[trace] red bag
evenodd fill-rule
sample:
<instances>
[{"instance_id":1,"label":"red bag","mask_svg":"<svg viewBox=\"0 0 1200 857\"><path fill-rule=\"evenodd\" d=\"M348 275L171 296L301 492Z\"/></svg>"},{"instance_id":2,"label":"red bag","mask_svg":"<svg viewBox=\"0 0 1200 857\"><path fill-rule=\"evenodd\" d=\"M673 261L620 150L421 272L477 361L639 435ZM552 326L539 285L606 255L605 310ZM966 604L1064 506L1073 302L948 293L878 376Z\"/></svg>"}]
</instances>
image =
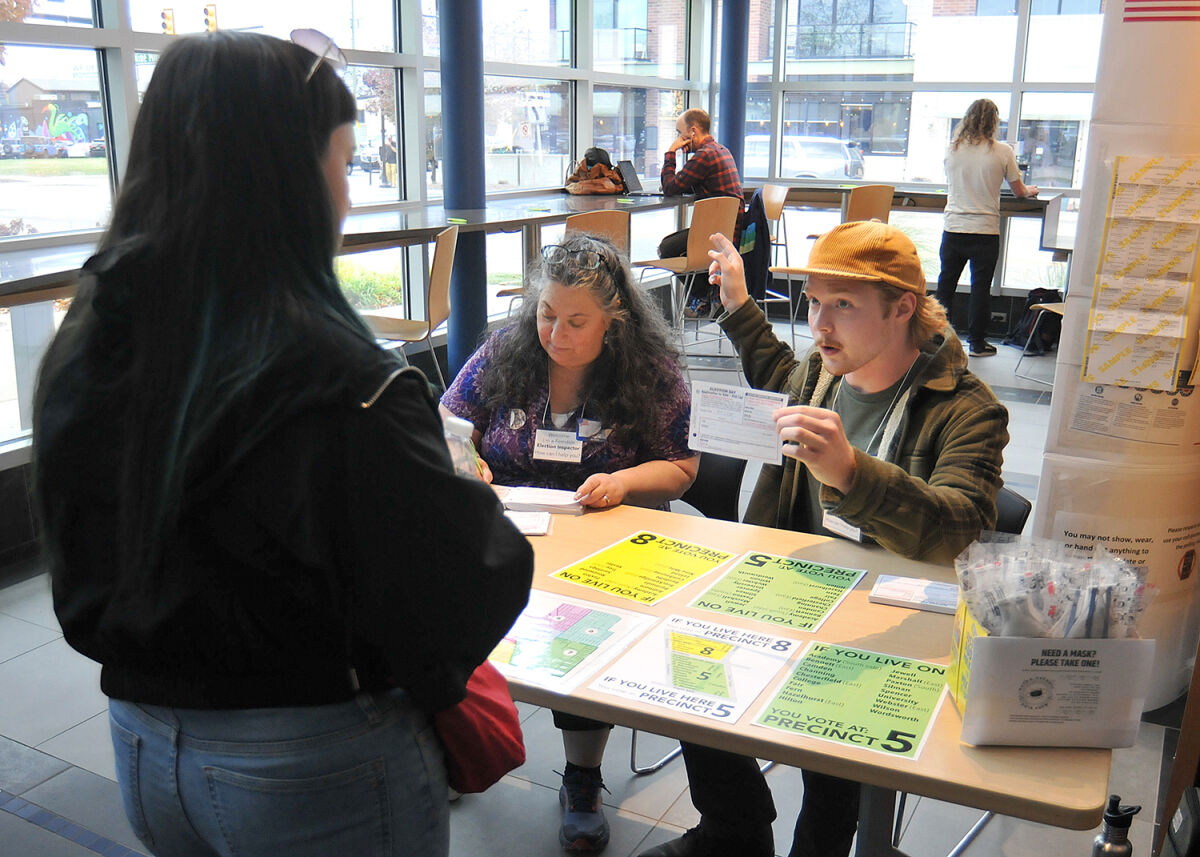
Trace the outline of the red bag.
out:
<instances>
[{"instance_id":1,"label":"red bag","mask_svg":"<svg viewBox=\"0 0 1200 857\"><path fill-rule=\"evenodd\" d=\"M481 793L498 781L507 773L523 764L526 758L518 714L503 676L489 661L484 661L472 674L466 686L467 697L457 705L438 712L434 715L434 726L445 750L449 786L461 793Z\"/></svg>"}]
</instances>

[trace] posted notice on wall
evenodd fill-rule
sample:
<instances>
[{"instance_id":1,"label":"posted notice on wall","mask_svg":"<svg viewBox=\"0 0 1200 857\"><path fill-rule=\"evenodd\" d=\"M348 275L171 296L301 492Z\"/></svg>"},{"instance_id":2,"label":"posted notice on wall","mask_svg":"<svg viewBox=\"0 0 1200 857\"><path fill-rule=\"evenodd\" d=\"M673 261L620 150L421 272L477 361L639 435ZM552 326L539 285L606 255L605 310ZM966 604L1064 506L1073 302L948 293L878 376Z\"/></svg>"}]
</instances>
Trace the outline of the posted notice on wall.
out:
<instances>
[{"instance_id":1,"label":"posted notice on wall","mask_svg":"<svg viewBox=\"0 0 1200 857\"><path fill-rule=\"evenodd\" d=\"M1197 158L1154 158L1121 156L1116 157L1084 353L1082 381L1159 390L1177 390L1182 372L1190 371L1196 355L1197 320L1191 311L1200 239L1200 184Z\"/></svg>"},{"instance_id":2,"label":"posted notice on wall","mask_svg":"<svg viewBox=\"0 0 1200 857\"><path fill-rule=\"evenodd\" d=\"M488 658L506 677L523 681L563 693L568 692L621 652L631 640L646 630L655 620L652 616L599 605L533 590L527 607Z\"/></svg>"},{"instance_id":3,"label":"posted notice on wall","mask_svg":"<svg viewBox=\"0 0 1200 857\"><path fill-rule=\"evenodd\" d=\"M946 669L944 665L820 642L810 644L783 685L756 715L754 725L911 759L918 759L932 722L944 699Z\"/></svg>"},{"instance_id":4,"label":"posted notice on wall","mask_svg":"<svg viewBox=\"0 0 1200 857\"><path fill-rule=\"evenodd\" d=\"M805 632L815 631L865 575L865 570L844 568L773 554L750 552L741 557L736 564L693 602L693 607L744 619L750 619Z\"/></svg>"},{"instance_id":5,"label":"posted notice on wall","mask_svg":"<svg viewBox=\"0 0 1200 857\"><path fill-rule=\"evenodd\" d=\"M553 573L552 577L651 606L733 558L733 553L642 530Z\"/></svg>"},{"instance_id":6,"label":"posted notice on wall","mask_svg":"<svg viewBox=\"0 0 1200 857\"><path fill-rule=\"evenodd\" d=\"M1097 545L1153 573L1147 581L1159 588L1161 594L1169 594L1194 587L1200 570L1197 566L1197 552L1200 547L1200 518L1197 514L1170 517L1140 518L1124 516L1107 516L1060 511L1053 516L1053 536L1078 551L1092 553Z\"/></svg>"},{"instance_id":7,"label":"posted notice on wall","mask_svg":"<svg viewBox=\"0 0 1200 857\"><path fill-rule=\"evenodd\" d=\"M1184 408L1185 394L1190 394L1190 390L1168 391L1126 387L1110 384L1083 385L1079 389L1070 420L1070 428L1075 431L1152 445L1178 447L1183 445L1188 416Z\"/></svg>"},{"instance_id":8,"label":"posted notice on wall","mask_svg":"<svg viewBox=\"0 0 1200 857\"><path fill-rule=\"evenodd\" d=\"M593 689L649 704L724 722L736 722L786 663L799 644L786 638L673 614L638 641L628 652L613 663L590 685Z\"/></svg>"},{"instance_id":9,"label":"posted notice on wall","mask_svg":"<svg viewBox=\"0 0 1200 857\"><path fill-rule=\"evenodd\" d=\"M692 381L692 404L689 443L691 449L698 452L708 452L777 465L781 458L781 445L773 416L774 411L787 405L787 394L770 392L712 382Z\"/></svg>"}]
</instances>

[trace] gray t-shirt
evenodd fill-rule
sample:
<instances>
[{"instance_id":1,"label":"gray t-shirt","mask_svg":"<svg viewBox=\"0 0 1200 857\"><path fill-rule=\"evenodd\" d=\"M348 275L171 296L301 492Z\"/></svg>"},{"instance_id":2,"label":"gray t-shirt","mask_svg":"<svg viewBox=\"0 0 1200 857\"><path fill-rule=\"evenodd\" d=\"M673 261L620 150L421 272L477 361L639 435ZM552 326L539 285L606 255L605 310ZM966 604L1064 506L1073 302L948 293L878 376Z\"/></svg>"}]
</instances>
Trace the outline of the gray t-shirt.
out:
<instances>
[{"instance_id":1,"label":"gray t-shirt","mask_svg":"<svg viewBox=\"0 0 1200 857\"><path fill-rule=\"evenodd\" d=\"M879 457L878 446L884 433L884 426L904 388L910 385L911 379L920 373L922 365L929 360L929 355L921 352L909 371L892 386L876 393L863 393L840 378L828 395L833 403L829 406L841 419L844 430L851 445L873 456ZM819 499L820 483L806 470L810 518L807 532L829 536L837 536L822 525L823 512Z\"/></svg>"},{"instance_id":2,"label":"gray t-shirt","mask_svg":"<svg viewBox=\"0 0 1200 857\"><path fill-rule=\"evenodd\" d=\"M1011 146L1001 141L992 141L990 146L986 143L973 144L962 142L956 150L951 143L944 158L948 186L948 197L945 209L945 232L999 235L999 195L1003 181L1013 182L1020 179L1021 175Z\"/></svg>"}]
</instances>

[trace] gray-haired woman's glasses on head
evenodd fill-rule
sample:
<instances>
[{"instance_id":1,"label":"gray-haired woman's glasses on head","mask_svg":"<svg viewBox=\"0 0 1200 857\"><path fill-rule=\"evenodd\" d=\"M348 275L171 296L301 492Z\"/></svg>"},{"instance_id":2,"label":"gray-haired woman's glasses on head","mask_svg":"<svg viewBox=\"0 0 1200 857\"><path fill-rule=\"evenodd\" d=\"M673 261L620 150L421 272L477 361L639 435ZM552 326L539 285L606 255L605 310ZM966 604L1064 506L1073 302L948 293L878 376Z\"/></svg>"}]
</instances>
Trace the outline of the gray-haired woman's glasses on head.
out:
<instances>
[{"instance_id":1,"label":"gray-haired woman's glasses on head","mask_svg":"<svg viewBox=\"0 0 1200 857\"><path fill-rule=\"evenodd\" d=\"M589 250L572 250L560 245L546 245L541 251L543 259L548 263L554 265L564 265L570 263L583 270L593 270L599 268L602 264L606 264L603 254L597 251Z\"/></svg>"},{"instance_id":2,"label":"gray-haired woman's glasses on head","mask_svg":"<svg viewBox=\"0 0 1200 857\"><path fill-rule=\"evenodd\" d=\"M290 34L291 41L295 44L308 50L315 55L315 59L306 76L305 83L309 81L323 62L327 62L334 71L339 73L347 67L348 61L344 54L329 36L315 29L306 28L292 30Z\"/></svg>"}]
</instances>

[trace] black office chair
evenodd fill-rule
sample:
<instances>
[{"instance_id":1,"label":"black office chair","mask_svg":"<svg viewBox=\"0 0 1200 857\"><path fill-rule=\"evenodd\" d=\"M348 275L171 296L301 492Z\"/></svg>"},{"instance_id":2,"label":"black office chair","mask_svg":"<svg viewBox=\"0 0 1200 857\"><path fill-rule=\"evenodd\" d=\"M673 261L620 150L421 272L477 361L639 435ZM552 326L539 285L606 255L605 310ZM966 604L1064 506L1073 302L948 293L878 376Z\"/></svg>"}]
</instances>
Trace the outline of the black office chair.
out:
<instances>
[{"instance_id":1,"label":"black office chair","mask_svg":"<svg viewBox=\"0 0 1200 857\"><path fill-rule=\"evenodd\" d=\"M696 480L680 499L697 509L706 517L736 522L738 517L741 484L747 460L706 452L702 452Z\"/></svg>"},{"instance_id":2,"label":"black office chair","mask_svg":"<svg viewBox=\"0 0 1200 857\"><path fill-rule=\"evenodd\" d=\"M1031 501L1007 487L1001 487L996 497L997 517L994 531L1014 535L1021 535L1032 508ZM959 843L951 853L956 855L961 853L994 815L989 811L982 816ZM907 793L901 791L898 798L892 845L896 849L899 844Z\"/></svg>"},{"instance_id":3,"label":"black office chair","mask_svg":"<svg viewBox=\"0 0 1200 857\"><path fill-rule=\"evenodd\" d=\"M1006 487L1001 487L996 498L997 516L995 531L1015 535L1021 535L1032 508L1032 502L1014 491Z\"/></svg>"},{"instance_id":4,"label":"black office chair","mask_svg":"<svg viewBox=\"0 0 1200 857\"><path fill-rule=\"evenodd\" d=\"M691 487L680 498L707 517L737 522L742 479L746 465L746 460L706 452L701 454L697 476ZM630 767L632 772L639 775L653 773L681 754L681 748L677 746L653 764L639 767L636 760L636 753L638 730L634 729L631 736Z\"/></svg>"}]
</instances>

